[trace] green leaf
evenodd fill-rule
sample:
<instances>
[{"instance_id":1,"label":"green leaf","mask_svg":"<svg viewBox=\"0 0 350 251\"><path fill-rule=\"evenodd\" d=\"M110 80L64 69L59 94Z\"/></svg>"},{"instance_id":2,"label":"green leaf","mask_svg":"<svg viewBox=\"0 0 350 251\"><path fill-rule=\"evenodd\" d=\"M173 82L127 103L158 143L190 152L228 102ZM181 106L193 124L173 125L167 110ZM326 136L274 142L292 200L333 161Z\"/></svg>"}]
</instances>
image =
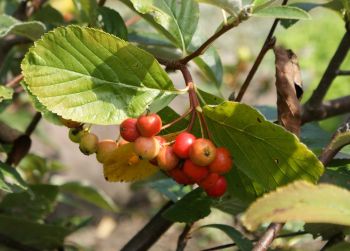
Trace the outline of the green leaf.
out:
<instances>
[{"instance_id":1,"label":"green leaf","mask_svg":"<svg viewBox=\"0 0 350 251\"><path fill-rule=\"evenodd\" d=\"M128 40L128 32L123 19L122 18L119 13L114 10L107 7L100 7L99 6L98 11L102 18L100 22L100 25L103 30L125 40Z\"/></svg>"},{"instance_id":2,"label":"green leaf","mask_svg":"<svg viewBox=\"0 0 350 251\"><path fill-rule=\"evenodd\" d=\"M148 1L140 0L121 0L126 4L138 12L159 31L177 46L185 52L197 27L199 16L199 8L198 3L194 0L152 0Z\"/></svg>"},{"instance_id":3,"label":"green leaf","mask_svg":"<svg viewBox=\"0 0 350 251\"><path fill-rule=\"evenodd\" d=\"M58 28L46 34L30 49L22 63L22 68L25 80L31 93L51 112L56 113L64 118L86 123L101 124L118 124L127 117L135 117L141 114L148 108L153 111L159 111L169 103L180 91L175 90L174 86L166 73L152 55L116 37L95 29L72 26Z\"/></svg>"},{"instance_id":4,"label":"green leaf","mask_svg":"<svg viewBox=\"0 0 350 251\"><path fill-rule=\"evenodd\" d=\"M34 19L41 22L55 26L63 25L64 23L64 19L61 13L50 5L48 4L46 4L42 6L41 7L39 10L35 11L33 15L33 19Z\"/></svg>"},{"instance_id":5,"label":"green leaf","mask_svg":"<svg viewBox=\"0 0 350 251\"><path fill-rule=\"evenodd\" d=\"M66 193L71 194L83 200L100 208L108 210L115 212L117 211L117 207L111 198L102 191L87 184L85 184L78 182L69 182L60 186L60 191Z\"/></svg>"},{"instance_id":6,"label":"green leaf","mask_svg":"<svg viewBox=\"0 0 350 251\"><path fill-rule=\"evenodd\" d=\"M297 221L303 221L307 223L330 223L350 226L350 192L342 188L327 184L314 185L304 181L297 181L284 187L278 188L277 190L265 195L253 203L247 210L242 219L245 226L250 230L256 229L260 224L268 222L285 222L294 220Z\"/></svg>"},{"instance_id":7,"label":"green leaf","mask_svg":"<svg viewBox=\"0 0 350 251\"><path fill-rule=\"evenodd\" d=\"M33 247L40 250L52 250L62 245L65 237L71 232L67 229L62 227L46 224L40 224L36 222L29 220L23 219L19 217L13 216L8 216L0 215L0 234L7 236L10 240L14 240L28 246Z\"/></svg>"},{"instance_id":8,"label":"green leaf","mask_svg":"<svg viewBox=\"0 0 350 251\"><path fill-rule=\"evenodd\" d=\"M11 15L15 12L17 8L19 3L20 3L20 0L8 0L4 1L0 1L0 14L4 14Z\"/></svg>"},{"instance_id":9,"label":"green leaf","mask_svg":"<svg viewBox=\"0 0 350 251\"><path fill-rule=\"evenodd\" d=\"M53 211L56 201L58 193L58 189L56 186L48 185L31 185L29 191L18 193L7 194L1 202L0 205L0 211L4 214L11 216L25 219L29 220L36 221L44 219L47 215Z\"/></svg>"},{"instance_id":10,"label":"green leaf","mask_svg":"<svg viewBox=\"0 0 350 251\"><path fill-rule=\"evenodd\" d=\"M271 6L273 7L268 7L261 9L255 10L252 15L258 17L270 17L284 19L303 19L308 20L306 19L311 19L311 16L305 11L299 8L290 6Z\"/></svg>"},{"instance_id":11,"label":"green leaf","mask_svg":"<svg viewBox=\"0 0 350 251\"><path fill-rule=\"evenodd\" d=\"M252 2L253 8L253 12L263 8L265 8L277 1L278 0L255 0Z\"/></svg>"},{"instance_id":12,"label":"green leaf","mask_svg":"<svg viewBox=\"0 0 350 251\"><path fill-rule=\"evenodd\" d=\"M93 219L93 217L86 217L78 216L74 216L72 217L68 217L61 219L56 220L52 222L53 225L58 226L65 227L63 228L69 229L69 230L71 233L76 231L84 227L90 223Z\"/></svg>"},{"instance_id":13,"label":"green leaf","mask_svg":"<svg viewBox=\"0 0 350 251\"><path fill-rule=\"evenodd\" d=\"M2 100L7 100L12 99L13 93L13 89L2 85L0 85L0 102L4 101Z\"/></svg>"},{"instance_id":14,"label":"green leaf","mask_svg":"<svg viewBox=\"0 0 350 251\"><path fill-rule=\"evenodd\" d=\"M268 121L257 111L251 107L240 103L226 101L220 105L214 106L205 106L203 110L212 135L216 145L227 147L231 152L236 168L246 175L250 179L258 184L265 192L298 179L304 179L315 183L323 172L323 165L312 152L293 135L280 126Z\"/></svg>"},{"instance_id":15,"label":"green leaf","mask_svg":"<svg viewBox=\"0 0 350 251\"><path fill-rule=\"evenodd\" d=\"M97 1L95 0L73 0L74 6L75 6L77 15L79 22L88 24L94 26L95 26L97 19L97 12L98 8Z\"/></svg>"},{"instance_id":16,"label":"green leaf","mask_svg":"<svg viewBox=\"0 0 350 251\"><path fill-rule=\"evenodd\" d=\"M239 231L232 227L228 225L220 224L209 224L211 225L207 225L200 227L203 228L215 228L220 230L224 232L227 236L231 238L231 239L237 246L240 250L245 251L251 251L253 247L252 242L241 234Z\"/></svg>"},{"instance_id":17,"label":"green leaf","mask_svg":"<svg viewBox=\"0 0 350 251\"><path fill-rule=\"evenodd\" d=\"M21 192L28 189L27 185L15 168L12 167L0 162L0 189L6 192L12 193L15 192Z\"/></svg>"},{"instance_id":18,"label":"green leaf","mask_svg":"<svg viewBox=\"0 0 350 251\"><path fill-rule=\"evenodd\" d=\"M350 189L350 182L349 184L350 176L350 167L346 166L342 166L344 167L330 167L326 168L326 170L324 174L321 178L320 180L321 182L333 184L347 189Z\"/></svg>"},{"instance_id":19,"label":"green leaf","mask_svg":"<svg viewBox=\"0 0 350 251\"><path fill-rule=\"evenodd\" d=\"M42 22L34 21L22 22L10 16L6 15L0 15L0 38L2 38L10 34L14 34L26 37L34 41L40 38L45 31L45 26Z\"/></svg>"},{"instance_id":20,"label":"green leaf","mask_svg":"<svg viewBox=\"0 0 350 251\"><path fill-rule=\"evenodd\" d=\"M198 2L205 3L209 4L214 5L222 9L223 9L232 15L237 16L238 14L242 9L242 0L197 0Z\"/></svg>"},{"instance_id":21,"label":"green leaf","mask_svg":"<svg viewBox=\"0 0 350 251\"><path fill-rule=\"evenodd\" d=\"M187 223L194 222L205 217L209 215L211 211L210 208L212 201L209 197L207 197L205 193L202 189L198 188L191 192L186 195L169 208L163 212L163 217L169 220L176 222L185 222Z\"/></svg>"}]
</instances>

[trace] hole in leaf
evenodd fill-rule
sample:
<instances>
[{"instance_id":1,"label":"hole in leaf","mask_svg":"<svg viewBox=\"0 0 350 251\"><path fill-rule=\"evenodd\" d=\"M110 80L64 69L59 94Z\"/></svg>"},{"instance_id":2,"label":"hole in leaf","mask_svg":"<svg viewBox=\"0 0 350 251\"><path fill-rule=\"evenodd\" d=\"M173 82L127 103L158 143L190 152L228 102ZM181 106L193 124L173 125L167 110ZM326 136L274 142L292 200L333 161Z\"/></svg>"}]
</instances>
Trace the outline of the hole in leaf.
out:
<instances>
[{"instance_id":1,"label":"hole in leaf","mask_svg":"<svg viewBox=\"0 0 350 251\"><path fill-rule=\"evenodd\" d=\"M274 159L275 163L278 164L279 164L279 160L278 159Z\"/></svg>"},{"instance_id":2,"label":"hole in leaf","mask_svg":"<svg viewBox=\"0 0 350 251\"><path fill-rule=\"evenodd\" d=\"M260 118L258 116L257 120L260 124L262 122Z\"/></svg>"}]
</instances>

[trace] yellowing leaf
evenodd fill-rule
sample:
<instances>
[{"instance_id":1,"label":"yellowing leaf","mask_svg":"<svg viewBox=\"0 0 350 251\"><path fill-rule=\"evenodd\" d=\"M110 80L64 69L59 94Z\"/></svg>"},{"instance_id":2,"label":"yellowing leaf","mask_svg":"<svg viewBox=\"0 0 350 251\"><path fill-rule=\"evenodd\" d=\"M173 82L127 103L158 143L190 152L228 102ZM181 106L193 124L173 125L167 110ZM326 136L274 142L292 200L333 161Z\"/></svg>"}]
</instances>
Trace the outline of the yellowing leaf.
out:
<instances>
[{"instance_id":1,"label":"yellowing leaf","mask_svg":"<svg viewBox=\"0 0 350 251\"><path fill-rule=\"evenodd\" d=\"M104 175L106 180L112 182L128 182L140 180L144 179L156 173L159 169L154 165L150 164L148 160L142 160L134 153L133 148L133 143L128 143L117 148L109 160L109 161L104 164Z\"/></svg>"}]
</instances>

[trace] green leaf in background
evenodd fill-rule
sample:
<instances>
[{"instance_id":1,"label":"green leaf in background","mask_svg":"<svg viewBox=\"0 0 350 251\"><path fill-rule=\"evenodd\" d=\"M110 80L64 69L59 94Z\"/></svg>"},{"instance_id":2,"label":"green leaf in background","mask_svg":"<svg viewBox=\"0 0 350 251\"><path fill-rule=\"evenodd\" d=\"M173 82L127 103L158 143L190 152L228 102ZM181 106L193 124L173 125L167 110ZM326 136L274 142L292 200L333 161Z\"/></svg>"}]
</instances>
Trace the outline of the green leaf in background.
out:
<instances>
[{"instance_id":1,"label":"green leaf in background","mask_svg":"<svg viewBox=\"0 0 350 251\"><path fill-rule=\"evenodd\" d=\"M148 1L140 0L122 0L124 3L133 8L138 12L158 30L184 52L185 52L191 41L192 37L196 30L199 17L199 8L198 3L194 0L152 0Z\"/></svg>"},{"instance_id":2,"label":"green leaf in background","mask_svg":"<svg viewBox=\"0 0 350 251\"><path fill-rule=\"evenodd\" d=\"M11 193L17 192L21 192L28 189L27 185L15 168L12 167L0 162L0 190Z\"/></svg>"},{"instance_id":3,"label":"green leaf in background","mask_svg":"<svg viewBox=\"0 0 350 251\"><path fill-rule=\"evenodd\" d=\"M88 24L94 26L95 26L97 19L98 11L97 13L98 8L97 1L95 0L73 0L73 1L76 11L79 22Z\"/></svg>"},{"instance_id":4,"label":"green leaf in background","mask_svg":"<svg viewBox=\"0 0 350 251\"><path fill-rule=\"evenodd\" d=\"M153 111L159 111L169 103L180 92L175 89L167 74L152 55L116 37L99 30L74 26L70 26L56 29L48 33L31 48L22 63L22 68L25 80L31 93L51 112L56 113L64 118L86 123L101 124L118 124L127 117L136 117L149 108Z\"/></svg>"},{"instance_id":5,"label":"green leaf in background","mask_svg":"<svg viewBox=\"0 0 350 251\"><path fill-rule=\"evenodd\" d=\"M2 100L7 100L12 99L13 93L13 89L5 86L4 85L0 85L0 102L4 101Z\"/></svg>"},{"instance_id":6,"label":"green leaf in background","mask_svg":"<svg viewBox=\"0 0 350 251\"><path fill-rule=\"evenodd\" d=\"M62 246L65 237L70 234L70 230L59 226L52 225L46 224L42 224L29 220L24 219L16 216L10 216L0 215L0 234L6 236L11 240L11 239L28 246L41 250L52 250Z\"/></svg>"},{"instance_id":7,"label":"green leaf in background","mask_svg":"<svg viewBox=\"0 0 350 251\"><path fill-rule=\"evenodd\" d=\"M49 185L42 185L34 185L30 186L30 190L18 193L7 194L0 203L0 210L2 214L25 219L33 221L38 221L44 219L47 215L53 211L59 191L57 186Z\"/></svg>"},{"instance_id":8,"label":"green leaf in background","mask_svg":"<svg viewBox=\"0 0 350 251\"><path fill-rule=\"evenodd\" d=\"M61 13L50 5L51 4L44 4L39 10L35 11L33 15L33 19L42 22L46 24L49 24L56 27L64 24L64 19Z\"/></svg>"},{"instance_id":9,"label":"green leaf in background","mask_svg":"<svg viewBox=\"0 0 350 251\"><path fill-rule=\"evenodd\" d=\"M61 219L56 220L51 223L56 226L60 226L65 228L71 232L77 231L78 230L84 227L90 223L92 221L93 217L75 216L71 217L68 217Z\"/></svg>"},{"instance_id":10,"label":"green leaf in background","mask_svg":"<svg viewBox=\"0 0 350 251\"><path fill-rule=\"evenodd\" d=\"M163 217L169 220L176 222L184 222L189 223L194 222L209 215L211 211L210 208L212 201L205 193L202 189L198 188L191 192L186 195L169 208L163 213Z\"/></svg>"},{"instance_id":11,"label":"green leaf in background","mask_svg":"<svg viewBox=\"0 0 350 251\"><path fill-rule=\"evenodd\" d=\"M152 181L146 183L146 185L156 190L174 202L178 201L180 199L192 190L190 186L184 186L177 183L172 179L167 178L165 179L160 179Z\"/></svg>"},{"instance_id":12,"label":"green leaf in background","mask_svg":"<svg viewBox=\"0 0 350 251\"><path fill-rule=\"evenodd\" d=\"M194 59L194 61L199 68L203 73L206 78L211 82L213 82L219 89L221 85L223 80L223 66L219 55L217 51L214 47L210 47L209 49L205 51L205 53ZM193 51L201 45L203 41L199 36L194 36L189 51Z\"/></svg>"},{"instance_id":13,"label":"green leaf in background","mask_svg":"<svg viewBox=\"0 0 350 251\"><path fill-rule=\"evenodd\" d=\"M107 7L100 7L99 6L98 11L102 18L99 22L103 30L120 38L126 40L128 40L128 32L123 19L122 18L119 13L114 10Z\"/></svg>"},{"instance_id":14,"label":"green leaf in background","mask_svg":"<svg viewBox=\"0 0 350 251\"><path fill-rule=\"evenodd\" d=\"M323 176L321 177L320 182L328 183L348 189L350 189L350 167L348 166L343 166L341 167L327 167L325 172Z\"/></svg>"},{"instance_id":15,"label":"green leaf in background","mask_svg":"<svg viewBox=\"0 0 350 251\"><path fill-rule=\"evenodd\" d=\"M303 221L307 223L330 223L350 226L350 191L333 185L327 184L314 185L304 181L297 181L263 196L252 204L245 213L242 219L244 225L250 230L256 229L260 224L270 222Z\"/></svg>"},{"instance_id":16,"label":"green leaf in background","mask_svg":"<svg viewBox=\"0 0 350 251\"><path fill-rule=\"evenodd\" d=\"M254 11L252 15L258 17L268 17L284 19L304 19L306 20L311 19L311 16L305 11L299 8L290 6L271 6L273 7L268 7Z\"/></svg>"},{"instance_id":17,"label":"green leaf in background","mask_svg":"<svg viewBox=\"0 0 350 251\"><path fill-rule=\"evenodd\" d=\"M33 95L29 89L27 83L26 85L24 81L21 81L21 85L24 89L28 95L33 105L37 111L41 112L43 117L50 122L57 125L62 125L61 118L56 114L48 110L43 104L39 102L38 98L34 95Z\"/></svg>"},{"instance_id":18,"label":"green leaf in background","mask_svg":"<svg viewBox=\"0 0 350 251\"><path fill-rule=\"evenodd\" d=\"M231 239L237 246L241 251L251 251L253 247L252 242L248 239L245 237L237 230L231 226L222 224L211 224L209 225L205 225L200 227L203 228L215 228L220 230L226 234L227 236L231 238Z\"/></svg>"},{"instance_id":19,"label":"green leaf in background","mask_svg":"<svg viewBox=\"0 0 350 251\"><path fill-rule=\"evenodd\" d=\"M350 250L350 243L348 242L342 242L338 243L324 250L327 251L343 251Z\"/></svg>"},{"instance_id":20,"label":"green leaf in background","mask_svg":"<svg viewBox=\"0 0 350 251\"><path fill-rule=\"evenodd\" d=\"M312 182L316 182L323 172L323 165L312 152L293 135L281 127L268 121L257 111L251 107L240 103L226 101L220 105L214 106L205 106L204 111L210 130L216 145L228 147L233 157L235 169L237 168L255 182L266 191L272 190L277 187L297 179L304 179Z\"/></svg>"},{"instance_id":21,"label":"green leaf in background","mask_svg":"<svg viewBox=\"0 0 350 251\"><path fill-rule=\"evenodd\" d=\"M197 2L209 4L214 5L226 11L230 14L235 16L239 15L238 14L242 9L242 0L197 0Z\"/></svg>"},{"instance_id":22,"label":"green leaf in background","mask_svg":"<svg viewBox=\"0 0 350 251\"><path fill-rule=\"evenodd\" d=\"M0 15L4 14L11 15L15 12L21 0L7 0L5 1L0 1Z\"/></svg>"},{"instance_id":23,"label":"green leaf in background","mask_svg":"<svg viewBox=\"0 0 350 251\"><path fill-rule=\"evenodd\" d=\"M14 34L26 37L34 41L38 39L44 34L46 29L44 24L40 22L36 21L34 21L22 22L10 16L6 15L0 15L0 38L2 38L10 34Z\"/></svg>"},{"instance_id":24,"label":"green leaf in background","mask_svg":"<svg viewBox=\"0 0 350 251\"><path fill-rule=\"evenodd\" d=\"M115 212L117 211L117 207L111 198L103 192L103 191L91 186L90 185L79 182L69 182L64 184L59 187L61 192L73 195L91 204L103 209L109 210Z\"/></svg>"}]
</instances>

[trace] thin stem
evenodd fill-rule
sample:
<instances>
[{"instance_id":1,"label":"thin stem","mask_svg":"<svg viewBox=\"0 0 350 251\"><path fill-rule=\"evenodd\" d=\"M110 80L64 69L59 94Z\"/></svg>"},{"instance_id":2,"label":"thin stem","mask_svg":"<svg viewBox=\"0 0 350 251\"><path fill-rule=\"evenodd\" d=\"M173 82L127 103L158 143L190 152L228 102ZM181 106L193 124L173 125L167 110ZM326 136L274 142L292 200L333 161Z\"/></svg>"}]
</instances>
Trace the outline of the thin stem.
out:
<instances>
[{"instance_id":1,"label":"thin stem","mask_svg":"<svg viewBox=\"0 0 350 251\"><path fill-rule=\"evenodd\" d=\"M253 251L266 251L269 247L273 241L276 237L278 233L282 228L284 224L285 223L271 223L263 235L258 241L252 250Z\"/></svg>"},{"instance_id":2,"label":"thin stem","mask_svg":"<svg viewBox=\"0 0 350 251\"><path fill-rule=\"evenodd\" d=\"M129 19L125 21L125 25L128 27L129 27L137 23L141 18L140 16L134 16Z\"/></svg>"},{"instance_id":3,"label":"thin stem","mask_svg":"<svg viewBox=\"0 0 350 251\"><path fill-rule=\"evenodd\" d=\"M326 70L317 87L313 92L312 96L310 98L306 103L305 107L311 111L315 109L320 105L326 94L333 81L337 75L339 68L341 64L344 60L350 47L350 33L347 29L339 45Z\"/></svg>"},{"instance_id":4,"label":"thin stem","mask_svg":"<svg viewBox=\"0 0 350 251\"><path fill-rule=\"evenodd\" d=\"M230 244L226 244L218 246L216 246L211 248L200 250L203 251L212 251L224 249L231 247L233 247L237 245L236 243L228 243ZM284 238L292 237L302 235L308 234L309 233L305 231L302 231L298 232L290 233L286 234L282 234L276 237L275 239ZM254 242L258 241L258 239L254 239L256 240L251 240Z\"/></svg>"},{"instance_id":5,"label":"thin stem","mask_svg":"<svg viewBox=\"0 0 350 251\"><path fill-rule=\"evenodd\" d=\"M19 82L23 79L23 75L21 74L18 75L8 82L5 86L8 87L12 88L16 87Z\"/></svg>"},{"instance_id":6,"label":"thin stem","mask_svg":"<svg viewBox=\"0 0 350 251\"><path fill-rule=\"evenodd\" d=\"M191 108L183 114L182 115L171 122L167 124L162 127L162 130L166 129L172 126L178 122L185 118L192 112L193 108Z\"/></svg>"},{"instance_id":7,"label":"thin stem","mask_svg":"<svg viewBox=\"0 0 350 251\"><path fill-rule=\"evenodd\" d=\"M190 231L193 226L193 223L189 223L191 224L186 224L183 230L178 239L176 251L183 251L185 248L189 239L190 239Z\"/></svg>"},{"instance_id":8,"label":"thin stem","mask_svg":"<svg viewBox=\"0 0 350 251\"><path fill-rule=\"evenodd\" d=\"M274 37L273 36L280 19L275 19L272 25L263 45L251 69L248 74L246 79L243 84L239 92L235 101L240 102L242 99L255 74L261 63L268 50L272 48L274 45L276 41ZM288 2L288 0L283 0L282 5L286 5Z\"/></svg>"},{"instance_id":9,"label":"thin stem","mask_svg":"<svg viewBox=\"0 0 350 251\"><path fill-rule=\"evenodd\" d=\"M185 65L190 61L195 58L203 54L215 40L228 31L237 26L243 21L247 19L248 18L248 14L245 9L237 16L236 20L229 24L223 25L220 30L219 30L215 33L206 41L198 48L193 52L184 58L178 61L182 64Z\"/></svg>"},{"instance_id":10,"label":"thin stem","mask_svg":"<svg viewBox=\"0 0 350 251\"><path fill-rule=\"evenodd\" d=\"M194 108L191 113L191 116L189 124L187 128L187 131L190 132L192 131L195 121L197 114Z\"/></svg>"}]
</instances>

